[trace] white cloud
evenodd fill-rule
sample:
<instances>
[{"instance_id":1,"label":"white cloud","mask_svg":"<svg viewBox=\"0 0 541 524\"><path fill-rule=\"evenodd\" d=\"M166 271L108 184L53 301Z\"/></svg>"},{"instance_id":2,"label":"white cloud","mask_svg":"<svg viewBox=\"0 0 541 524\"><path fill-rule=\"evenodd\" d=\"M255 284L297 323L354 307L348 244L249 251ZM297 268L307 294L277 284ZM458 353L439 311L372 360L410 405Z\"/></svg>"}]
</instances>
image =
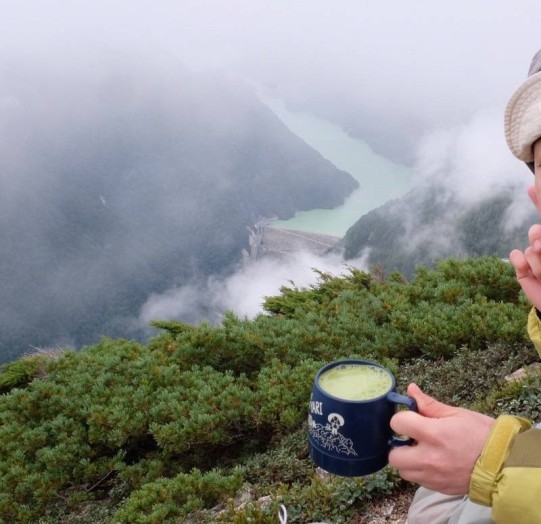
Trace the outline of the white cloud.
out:
<instances>
[{"instance_id":1,"label":"white cloud","mask_svg":"<svg viewBox=\"0 0 541 524\"><path fill-rule=\"evenodd\" d=\"M201 306L201 293L197 286L187 285L176 288L172 288L162 293L157 293L151 294L146 303L142 306L139 317L140 322L143 326L147 326L151 320L163 320L182 319L193 313L193 308Z\"/></svg>"},{"instance_id":2,"label":"white cloud","mask_svg":"<svg viewBox=\"0 0 541 524\"><path fill-rule=\"evenodd\" d=\"M247 262L233 275L224 279L213 277L209 279L206 286L190 285L170 289L163 293L151 295L140 311L139 325L145 327L152 320L181 320L192 319L199 310L199 321L204 317L203 308L211 304L212 312L217 317L229 310L241 317L252 318L263 312L262 305L265 297L278 295L282 286L294 286L300 288L306 288L317 283L319 276L316 270L336 276L348 274L348 267L366 268L365 262L366 256L353 261L344 262L339 254L331 254L324 256L317 256L307 252L298 252L279 260L268 256L255 262Z\"/></svg>"},{"instance_id":3,"label":"white cloud","mask_svg":"<svg viewBox=\"0 0 541 524\"><path fill-rule=\"evenodd\" d=\"M517 161L510 153L504 139L502 114L495 110L478 111L467 123L450 127L443 127L423 136L419 141L415 166L416 186L437 184L439 192L433 197L438 200L436 206L440 211L438 216L431 218L429 222L421 223L414 206L406 212L401 208L401 219L406 229L404 247L410 251L416 250L420 245L429 246L433 257L454 255L460 255L461 242L456 229L457 219L461 219L465 210L475 207L481 202L509 191L512 201L504 216L505 228L510 231L523 226L526 219L532 214L533 208L528 199L526 189L533 181L531 171L522 163Z\"/></svg>"},{"instance_id":4,"label":"white cloud","mask_svg":"<svg viewBox=\"0 0 541 524\"><path fill-rule=\"evenodd\" d=\"M419 184L435 181L455 196L459 203L470 205L499 193L504 189L511 188L522 194L530 176L527 168L512 157L504 141L502 117L498 111L482 111L475 114L471 121L464 125L436 130L422 139L419 144L417 161L415 170Z\"/></svg>"},{"instance_id":5,"label":"white cloud","mask_svg":"<svg viewBox=\"0 0 541 524\"><path fill-rule=\"evenodd\" d=\"M476 2L460 0L450 3L419 0L413 3L396 0L341 0L337 2L318 0L229 0L173 0L63 1L28 0L24 2L3 2L0 23L0 66L8 62L15 68L19 57L36 61L53 74L75 68L88 71L109 55L145 55L171 62L171 68L178 60L200 69L211 67L251 76L273 88L276 94L360 131L381 147L392 147L391 142L415 142L419 133L461 124L481 109L496 109L499 114L512 91L526 73L531 55L539 48L538 22L541 17L541 4L533 0L480 0Z\"/></svg>"},{"instance_id":6,"label":"white cloud","mask_svg":"<svg viewBox=\"0 0 541 524\"><path fill-rule=\"evenodd\" d=\"M308 252L299 252L281 260L277 260L270 258L264 258L256 262L248 263L238 272L224 281L211 281L210 288L214 298L213 303L221 310L231 310L241 316L251 318L262 312L261 306L265 296L271 296L279 294L280 287L284 285L289 286L294 285L299 288L305 288L317 282L318 276L314 269L337 276L347 273L347 269L340 255L329 255L319 257ZM347 264L351 266L362 267L362 261Z\"/></svg>"}]
</instances>

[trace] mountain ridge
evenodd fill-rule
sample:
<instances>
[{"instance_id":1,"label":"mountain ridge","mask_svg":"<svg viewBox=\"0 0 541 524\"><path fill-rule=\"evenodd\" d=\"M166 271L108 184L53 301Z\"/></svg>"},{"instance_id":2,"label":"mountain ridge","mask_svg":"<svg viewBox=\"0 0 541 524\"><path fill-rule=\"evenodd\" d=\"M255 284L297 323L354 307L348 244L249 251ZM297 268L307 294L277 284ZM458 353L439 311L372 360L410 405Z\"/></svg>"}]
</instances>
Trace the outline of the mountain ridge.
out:
<instances>
[{"instance_id":1,"label":"mountain ridge","mask_svg":"<svg viewBox=\"0 0 541 524\"><path fill-rule=\"evenodd\" d=\"M413 275L417 266L434 267L439 259L450 257L461 258L494 255L505 259L513 248L525 249L527 242L527 232L530 225L539 221L535 210L525 213L522 219L510 226L506 220L513 201L513 194L511 189L501 191L474 204L465 204L440 185L432 184L415 188L399 199L392 200L361 217L349 229L337 248L343 250L345 259L350 260L366 254L369 266L378 266L386 272L398 271L409 278Z\"/></svg>"}]
</instances>

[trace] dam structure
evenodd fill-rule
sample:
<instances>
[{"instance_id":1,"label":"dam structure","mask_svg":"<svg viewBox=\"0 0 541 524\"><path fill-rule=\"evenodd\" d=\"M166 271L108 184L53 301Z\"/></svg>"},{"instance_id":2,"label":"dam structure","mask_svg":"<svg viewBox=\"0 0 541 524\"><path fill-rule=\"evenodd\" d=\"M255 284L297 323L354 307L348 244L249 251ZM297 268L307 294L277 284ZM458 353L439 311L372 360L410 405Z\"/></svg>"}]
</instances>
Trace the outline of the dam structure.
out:
<instances>
[{"instance_id":1,"label":"dam structure","mask_svg":"<svg viewBox=\"0 0 541 524\"><path fill-rule=\"evenodd\" d=\"M256 224L250 231L250 248L249 259L255 261L265 257L271 256L277 258L282 258L300 251L307 251L316 255L322 255L326 253L340 241L341 237L296 230L277 228L270 225L271 220L265 220Z\"/></svg>"}]
</instances>

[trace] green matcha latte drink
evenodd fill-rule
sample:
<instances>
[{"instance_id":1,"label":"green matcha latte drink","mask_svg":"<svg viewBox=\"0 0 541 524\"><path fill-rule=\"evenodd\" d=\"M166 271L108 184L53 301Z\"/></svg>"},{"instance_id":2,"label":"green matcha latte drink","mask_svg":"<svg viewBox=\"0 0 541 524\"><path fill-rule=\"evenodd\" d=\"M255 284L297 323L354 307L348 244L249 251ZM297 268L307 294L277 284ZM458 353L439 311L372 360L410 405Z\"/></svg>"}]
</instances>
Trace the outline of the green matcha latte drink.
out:
<instances>
[{"instance_id":1,"label":"green matcha latte drink","mask_svg":"<svg viewBox=\"0 0 541 524\"><path fill-rule=\"evenodd\" d=\"M347 400L355 400L359 401L372 399L383 395L389 391L393 386L393 380L389 372L379 366L371 365L366 365L345 364L336 366L325 372L319 378L319 385L325 392L335 397Z\"/></svg>"},{"instance_id":2,"label":"green matcha latte drink","mask_svg":"<svg viewBox=\"0 0 541 524\"><path fill-rule=\"evenodd\" d=\"M314 382L309 405L308 428L308 437L311 456L316 465L329 472L344 476L359 476L372 473L382 468L387 464L390 447L412 444L412 440L394 435L390 426L391 418L400 404L405 405L408 409L417 410L414 399L397 393L395 378L389 370L373 362L358 360L343 360L329 363L317 372Z\"/></svg>"}]
</instances>

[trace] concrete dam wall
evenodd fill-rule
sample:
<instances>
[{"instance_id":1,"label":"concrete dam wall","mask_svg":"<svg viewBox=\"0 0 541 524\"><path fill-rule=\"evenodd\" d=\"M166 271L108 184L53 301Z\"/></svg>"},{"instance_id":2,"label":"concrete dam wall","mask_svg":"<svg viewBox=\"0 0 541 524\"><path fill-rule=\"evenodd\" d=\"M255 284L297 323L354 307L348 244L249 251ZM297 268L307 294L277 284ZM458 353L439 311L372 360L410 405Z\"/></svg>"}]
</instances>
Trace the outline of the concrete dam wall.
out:
<instances>
[{"instance_id":1,"label":"concrete dam wall","mask_svg":"<svg viewBox=\"0 0 541 524\"><path fill-rule=\"evenodd\" d=\"M255 226L250 235L250 260L258 260L265 256L283 257L299 251L308 251L317 255L321 255L325 253L337 243L342 238L333 236L306 232L296 230L273 228L266 221Z\"/></svg>"}]
</instances>

